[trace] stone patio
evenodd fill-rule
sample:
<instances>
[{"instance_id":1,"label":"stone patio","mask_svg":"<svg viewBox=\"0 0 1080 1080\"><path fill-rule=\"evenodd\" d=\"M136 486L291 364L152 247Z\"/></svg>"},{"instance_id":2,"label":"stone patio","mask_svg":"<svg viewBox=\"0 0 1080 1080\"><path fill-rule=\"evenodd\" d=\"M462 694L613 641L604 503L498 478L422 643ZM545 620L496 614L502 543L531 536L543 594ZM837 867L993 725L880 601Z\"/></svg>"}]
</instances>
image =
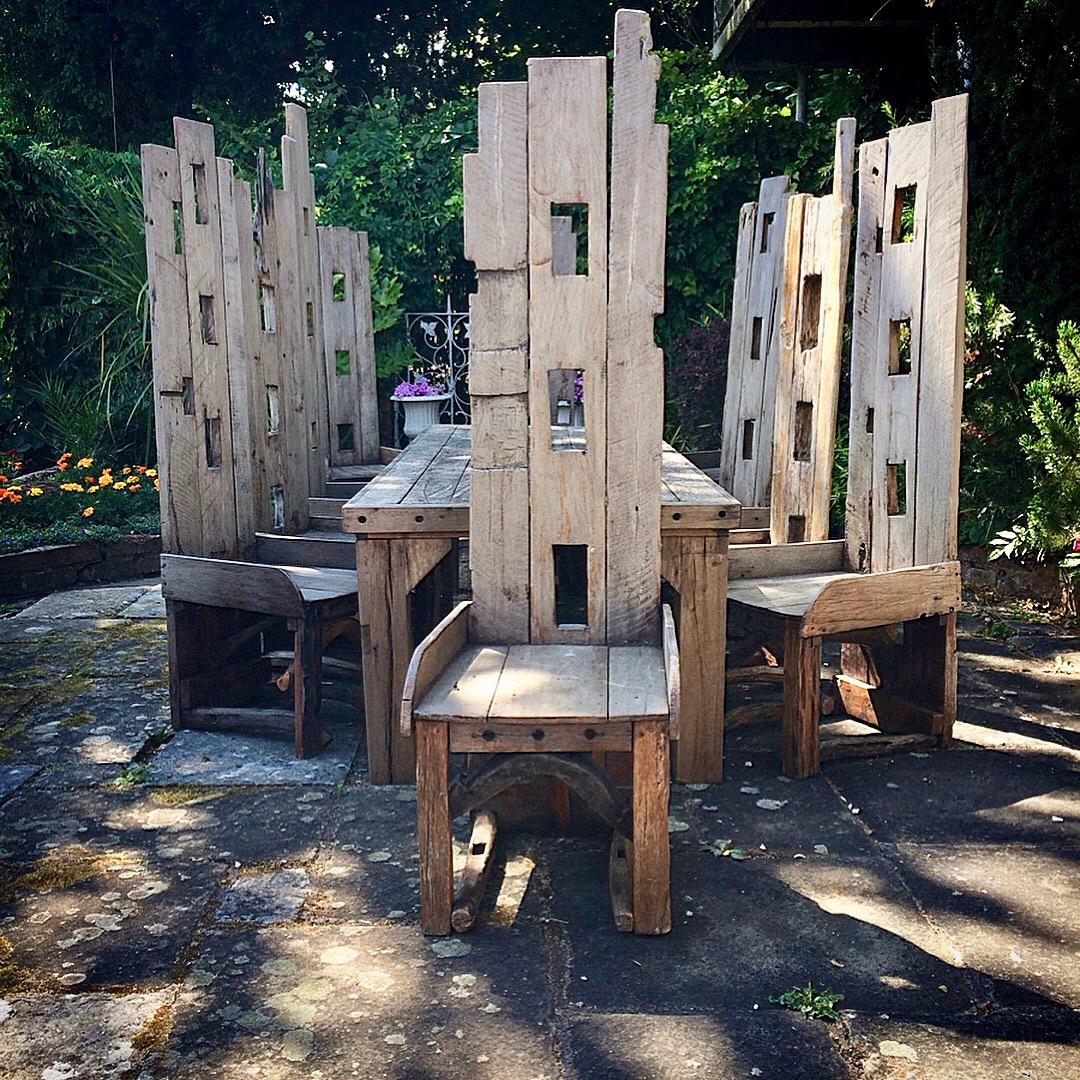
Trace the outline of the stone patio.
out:
<instances>
[{"instance_id":1,"label":"stone patio","mask_svg":"<svg viewBox=\"0 0 1080 1080\"><path fill-rule=\"evenodd\" d=\"M1010 613L962 618L960 740L951 751L833 764L814 780L791 784L779 775L767 728L731 731L723 784L674 787L671 809L673 932L660 940L616 934L606 900L606 839L600 833L503 831L481 925L468 936L427 940L419 933L413 790L370 787L354 724L338 723L327 754L297 763L285 741L183 732L168 742L164 623L159 589L144 583L55 594L0 622L0 1076L7 1078L473 1077L478 1078L801 1077L1070 1078L1080 1077L1080 635ZM803 1018L772 999L807 982L844 994L835 1023Z\"/></svg>"}]
</instances>

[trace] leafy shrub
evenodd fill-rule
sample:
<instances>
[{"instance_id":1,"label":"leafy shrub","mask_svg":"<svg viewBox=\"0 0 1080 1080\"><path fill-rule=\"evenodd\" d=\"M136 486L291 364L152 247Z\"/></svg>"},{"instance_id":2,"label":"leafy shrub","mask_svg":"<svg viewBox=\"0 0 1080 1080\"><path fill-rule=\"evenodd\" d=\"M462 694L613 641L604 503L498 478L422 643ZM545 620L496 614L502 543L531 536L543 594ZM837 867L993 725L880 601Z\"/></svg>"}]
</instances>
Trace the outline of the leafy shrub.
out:
<instances>
[{"instance_id":1,"label":"leafy shrub","mask_svg":"<svg viewBox=\"0 0 1080 1080\"><path fill-rule=\"evenodd\" d=\"M1066 553L1063 565L1069 571L1080 571L1080 326L1072 322L1064 322L1059 325L1056 351L1046 359L1044 371L1028 385L1025 394L1034 431L1022 437L1022 445L1033 471L1034 486L1024 515L1013 528L1000 532L994 542L991 558L1003 556L1045 558Z\"/></svg>"},{"instance_id":2,"label":"leafy shrub","mask_svg":"<svg viewBox=\"0 0 1080 1080\"><path fill-rule=\"evenodd\" d=\"M679 448L687 450L715 449L720 446L727 368L730 326L725 320L714 318L703 325L693 326L673 342L666 355L666 386L667 440Z\"/></svg>"}]
</instances>

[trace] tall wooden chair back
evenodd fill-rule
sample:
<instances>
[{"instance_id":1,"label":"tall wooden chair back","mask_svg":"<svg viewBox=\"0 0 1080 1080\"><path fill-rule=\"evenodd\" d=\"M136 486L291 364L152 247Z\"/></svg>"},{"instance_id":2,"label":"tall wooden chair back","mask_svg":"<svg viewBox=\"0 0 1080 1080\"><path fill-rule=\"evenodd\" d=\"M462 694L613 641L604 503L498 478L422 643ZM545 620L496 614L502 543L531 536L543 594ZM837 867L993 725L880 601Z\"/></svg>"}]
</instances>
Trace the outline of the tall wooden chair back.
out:
<instances>
[{"instance_id":1,"label":"tall wooden chair back","mask_svg":"<svg viewBox=\"0 0 1080 1080\"><path fill-rule=\"evenodd\" d=\"M787 207L791 192L790 177L781 175L762 179L757 201L744 204L740 211L732 299L728 361L721 445L720 483L746 507L768 507L772 480L772 451L776 377L779 354L779 324Z\"/></svg>"},{"instance_id":2,"label":"tall wooden chair back","mask_svg":"<svg viewBox=\"0 0 1080 1080\"><path fill-rule=\"evenodd\" d=\"M836 126L832 192L820 197L789 192L786 176L762 180L759 202L745 205L740 216L723 432L721 478L747 507L769 507L769 537L773 543L826 539L829 531L829 500L839 388L851 221L855 120L843 117Z\"/></svg>"},{"instance_id":3,"label":"tall wooden chair back","mask_svg":"<svg viewBox=\"0 0 1080 1080\"><path fill-rule=\"evenodd\" d=\"M155 412L161 495L163 549L168 553L225 558L252 558L256 531L300 533L309 525L309 496L321 495L328 468L379 459L366 235L343 229L316 229L305 110L289 104L281 147L283 188L274 188L266 153L259 153L253 210L251 185L235 176L232 161L216 156L213 127L177 117L174 121L176 147L142 146L142 175L150 299Z\"/></svg>"},{"instance_id":4,"label":"tall wooden chair back","mask_svg":"<svg viewBox=\"0 0 1080 1080\"><path fill-rule=\"evenodd\" d=\"M849 471L846 516L847 561L852 569L875 572L956 560L963 374L964 305L966 278L967 96L961 95L934 102L930 121L891 131L886 138L862 144L859 153L859 217L856 241L855 301L852 348Z\"/></svg>"},{"instance_id":5,"label":"tall wooden chair back","mask_svg":"<svg viewBox=\"0 0 1080 1080\"><path fill-rule=\"evenodd\" d=\"M464 159L465 251L477 268L478 287L471 304L472 471L470 493L470 535L473 569L473 637L479 641L544 644L657 643L660 629L660 470L663 412L663 357L652 343L652 319L662 310L668 129L653 122L657 61L637 42L644 16L635 17L618 20L611 141L611 185L608 191L607 63L603 58L531 59L527 84L485 84L479 94L480 151Z\"/></svg>"}]
</instances>

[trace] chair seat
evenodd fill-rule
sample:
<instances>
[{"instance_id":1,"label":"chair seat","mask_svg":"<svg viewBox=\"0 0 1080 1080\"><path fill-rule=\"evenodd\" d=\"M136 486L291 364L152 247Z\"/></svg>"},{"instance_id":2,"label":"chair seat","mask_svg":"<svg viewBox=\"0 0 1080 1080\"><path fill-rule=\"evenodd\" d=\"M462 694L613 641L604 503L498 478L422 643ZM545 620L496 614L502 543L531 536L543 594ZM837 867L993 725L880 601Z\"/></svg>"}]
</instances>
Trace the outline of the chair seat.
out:
<instances>
[{"instance_id":1,"label":"chair seat","mask_svg":"<svg viewBox=\"0 0 1080 1080\"><path fill-rule=\"evenodd\" d=\"M661 648L644 646L492 645L468 644L456 655L412 712L416 720L477 721L511 724L560 723L595 723L664 718L668 716L667 685L663 653Z\"/></svg>"},{"instance_id":2,"label":"chair seat","mask_svg":"<svg viewBox=\"0 0 1080 1080\"><path fill-rule=\"evenodd\" d=\"M357 593L357 576L354 571L321 567L285 566L278 565L277 568L284 571L299 590L304 600L312 603L320 601L346 598Z\"/></svg>"},{"instance_id":3,"label":"chair seat","mask_svg":"<svg viewBox=\"0 0 1080 1080\"><path fill-rule=\"evenodd\" d=\"M728 587L728 598L740 604L769 611L782 616L800 618L804 615L826 586L834 581L861 576L851 572L834 571L821 573L730 580Z\"/></svg>"}]
</instances>

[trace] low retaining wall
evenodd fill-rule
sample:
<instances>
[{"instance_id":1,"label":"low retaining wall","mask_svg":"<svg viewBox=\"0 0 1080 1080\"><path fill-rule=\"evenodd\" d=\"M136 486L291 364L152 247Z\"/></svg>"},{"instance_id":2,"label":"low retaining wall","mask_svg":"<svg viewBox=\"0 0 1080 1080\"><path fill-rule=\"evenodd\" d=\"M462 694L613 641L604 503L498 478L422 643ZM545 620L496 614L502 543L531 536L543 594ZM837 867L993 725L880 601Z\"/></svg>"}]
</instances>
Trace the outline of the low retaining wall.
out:
<instances>
[{"instance_id":1,"label":"low retaining wall","mask_svg":"<svg viewBox=\"0 0 1080 1080\"><path fill-rule=\"evenodd\" d=\"M1030 600L1067 614L1077 614L1080 598L1075 588L1056 564L1040 564L1026 565L1003 558L990 561L986 547L973 546L960 548L963 583L976 591L983 590L1002 596Z\"/></svg>"},{"instance_id":2,"label":"low retaining wall","mask_svg":"<svg viewBox=\"0 0 1080 1080\"><path fill-rule=\"evenodd\" d=\"M160 568L161 538L157 535L131 536L112 543L89 543L43 547L0 556L0 600L6 601L45 594L61 588L84 583L98 583L159 574Z\"/></svg>"}]
</instances>

